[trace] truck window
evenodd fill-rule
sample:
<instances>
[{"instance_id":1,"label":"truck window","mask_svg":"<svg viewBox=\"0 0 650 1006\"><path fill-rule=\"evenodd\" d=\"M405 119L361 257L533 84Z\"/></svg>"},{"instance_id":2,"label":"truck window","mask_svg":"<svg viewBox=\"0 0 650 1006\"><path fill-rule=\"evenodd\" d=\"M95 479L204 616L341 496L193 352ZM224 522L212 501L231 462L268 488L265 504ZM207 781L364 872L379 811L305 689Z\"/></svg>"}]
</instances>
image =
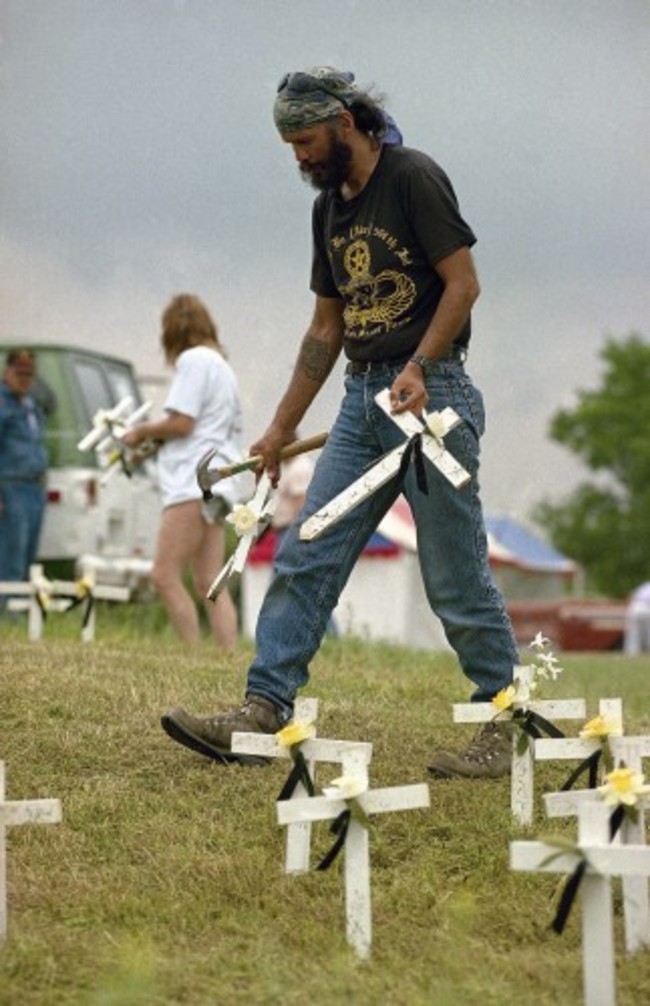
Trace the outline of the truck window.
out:
<instances>
[{"instance_id":1,"label":"truck window","mask_svg":"<svg viewBox=\"0 0 650 1006\"><path fill-rule=\"evenodd\" d=\"M114 403L109 385L104 375L103 369L99 364L92 361L76 357L72 361L73 370L79 389L87 423L91 422L97 410L110 408Z\"/></svg>"},{"instance_id":2,"label":"truck window","mask_svg":"<svg viewBox=\"0 0 650 1006\"><path fill-rule=\"evenodd\" d=\"M141 404L141 397L138 386L135 383L131 369L112 362L107 362L105 368L108 381L110 385L113 398L113 405L126 397L130 397L135 405Z\"/></svg>"}]
</instances>

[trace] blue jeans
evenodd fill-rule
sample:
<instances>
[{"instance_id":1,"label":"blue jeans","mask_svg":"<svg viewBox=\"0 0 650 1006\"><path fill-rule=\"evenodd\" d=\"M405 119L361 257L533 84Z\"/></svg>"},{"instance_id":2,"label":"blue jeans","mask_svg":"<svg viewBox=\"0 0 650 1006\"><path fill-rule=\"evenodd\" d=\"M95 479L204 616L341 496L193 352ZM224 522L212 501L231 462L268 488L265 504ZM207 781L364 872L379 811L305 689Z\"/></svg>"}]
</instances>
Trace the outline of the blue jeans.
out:
<instances>
[{"instance_id":1,"label":"blue jeans","mask_svg":"<svg viewBox=\"0 0 650 1006\"><path fill-rule=\"evenodd\" d=\"M392 384L402 367L385 366L361 375L345 375L345 393L339 413L316 466L303 510L287 533L275 560L273 576L257 621L256 655L248 673L247 692L275 701L284 716L290 717L296 692L309 681L308 664L317 651L330 616L364 545L401 491L412 507L416 528L419 561L428 601L439 619L467 677L477 686L471 699L484 702L510 683L518 655L512 629L503 599L492 580L478 484L479 439L484 430L483 399L459 361L438 363L427 379L430 412L451 406L464 421L445 438L448 449L472 476L470 483L458 491L425 459L428 493L419 490L412 462L403 480L392 479L314 541L299 541L299 524L357 479L382 456L405 440L401 429L375 404L374 395Z\"/></svg>"},{"instance_id":2,"label":"blue jeans","mask_svg":"<svg viewBox=\"0 0 650 1006\"><path fill-rule=\"evenodd\" d=\"M39 539L46 499L45 487L42 483L16 480L6 481L0 480L0 581L25 581L31 564L36 560Z\"/></svg>"}]
</instances>

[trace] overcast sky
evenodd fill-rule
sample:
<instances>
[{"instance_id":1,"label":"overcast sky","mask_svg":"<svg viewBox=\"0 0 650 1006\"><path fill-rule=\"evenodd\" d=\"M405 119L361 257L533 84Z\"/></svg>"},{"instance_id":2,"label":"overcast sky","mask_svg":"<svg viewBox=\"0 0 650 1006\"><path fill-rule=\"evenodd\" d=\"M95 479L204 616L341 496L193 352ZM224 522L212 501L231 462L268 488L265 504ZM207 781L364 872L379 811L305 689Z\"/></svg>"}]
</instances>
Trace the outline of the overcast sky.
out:
<instances>
[{"instance_id":1,"label":"overcast sky","mask_svg":"<svg viewBox=\"0 0 650 1006\"><path fill-rule=\"evenodd\" d=\"M241 384L247 443L260 435L286 382L313 306L309 286L311 190L299 180L293 158L274 132L271 111L277 80L287 71L323 62L355 71L359 84L379 87L408 144L427 151L450 173L464 214L479 237L474 251L484 291L475 311L469 371L486 396L488 415L481 480L486 511L525 518L540 497L558 498L583 475L570 454L547 440L549 418L560 406L574 403L576 389L598 386L602 341L635 330L650 338L650 3L642 0L308 0L0 0L0 339L57 341L105 349L132 359L141 374L165 374L158 346L160 312L174 293L196 291L212 309ZM328 428L341 395L340 366L303 424L304 435Z\"/></svg>"}]
</instances>

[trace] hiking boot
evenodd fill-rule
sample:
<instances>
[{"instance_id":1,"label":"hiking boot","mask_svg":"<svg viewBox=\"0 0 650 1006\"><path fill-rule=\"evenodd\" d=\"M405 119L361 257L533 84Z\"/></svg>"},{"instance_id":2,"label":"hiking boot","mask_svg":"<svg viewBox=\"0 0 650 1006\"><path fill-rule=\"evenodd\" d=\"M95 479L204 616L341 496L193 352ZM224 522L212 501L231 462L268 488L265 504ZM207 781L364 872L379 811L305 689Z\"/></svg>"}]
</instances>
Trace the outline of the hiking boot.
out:
<instances>
[{"instance_id":1,"label":"hiking boot","mask_svg":"<svg viewBox=\"0 0 650 1006\"><path fill-rule=\"evenodd\" d=\"M267 764L269 759L252 755L236 754L231 751L231 740L233 732L249 732L273 734L282 728L278 715L278 709L270 700L250 694L240 707L235 707L212 717L195 717L179 707L161 717L161 724L166 733L175 741L206 756L222 762L238 762L244 764Z\"/></svg>"},{"instance_id":2,"label":"hiking boot","mask_svg":"<svg viewBox=\"0 0 650 1006\"><path fill-rule=\"evenodd\" d=\"M443 750L436 753L428 770L437 778L499 778L507 775L511 772L512 750L512 724L489 722L479 729L466 749L459 753Z\"/></svg>"}]
</instances>

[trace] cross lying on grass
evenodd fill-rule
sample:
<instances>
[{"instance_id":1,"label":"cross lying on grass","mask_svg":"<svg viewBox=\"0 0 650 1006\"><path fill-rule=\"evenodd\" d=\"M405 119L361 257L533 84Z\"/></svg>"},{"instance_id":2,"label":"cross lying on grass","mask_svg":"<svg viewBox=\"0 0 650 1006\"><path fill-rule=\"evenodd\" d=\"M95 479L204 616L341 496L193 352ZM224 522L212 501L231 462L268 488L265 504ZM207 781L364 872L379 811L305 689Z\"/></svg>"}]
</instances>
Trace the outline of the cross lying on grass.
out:
<instances>
[{"instance_id":1,"label":"cross lying on grass","mask_svg":"<svg viewBox=\"0 0 650 1006\"><path fill-rule=\"evenodd\" d=\"M406 440L387 454L363 475L303 523L300 529L300 539L305 540L315 539L398 473L405 453L416 437L421 437L421 453L457 488L464 486L472 477L453 457L444 446L444 437L462 421L452 408L426 415L424 422L411 413L395 415L391 412L389 389L384 389L375 396L375 401L406 435Z\"/></svg>"},{"instance_id":2,"label":"cross lying on grass","mask_svg":"<svg viewBox=\"0 0 650 1006\"><path fill-rule=\"evenodd\" d=\"M371 743L317 738L313 736L302 742L300 749L307 765L310 777L314 778L315 767L318 762L341 765L343 774L363 777L367 780L368 767L372 754ZM307 872L310 867L311 823L308 819L291 823L288 828L285 867L286 873ZM291 754L287 747L281 746L274 735L251 733L233 733L231 748L234 753L291 760ZM297 699L293 717L296 723L315 723L317 712L317 700ZM296 786L291 799L300 799L308 793L300 780Z\"/></svg>"},{"instance_id":3,"label":"cross lying on grass","mask_svg":"<svg viewBox=\"0 0 650 1006\"><path fill-rule=\"evenodd\" d=\"M522 751L517 731L513 731L513 746L511 788L511 810L519 824L528 825L532 822L534 794L534 760L532 740ZM558 720L584 720L586 715L586 704L584 699L562 700L547 700L530 700L525 708L551 722ZM454 723L486 723L494 720L497 714L494 704L490 702L454 703L453 710ZM515 667L514 678L525 686L530 686L535 675L535 668L529 665ZM500 718L497 722L508 722Z\"/></svg>"},{"instance_id":4,"label":"cross lying on grass","mask_svg":"<svg viewBox=\"0 0 650 1006\"><path fill-rule=\"evenodd\" d=\"M5 940L7 929L7 880L6 857L6 827L28 824L51 824L60 823L62 819L61 801L54 799L46 799L23 801L5 801L5 763L0 761L0 940Z\"/></svg>"},{"instance_id":5,"label":"cross lying on grass","mask_svg":"<svg viewBox=\"0 0 650 1006\"><path fill-rule=\"evenodd\" d=\"M81 642L90 642L94 640L95 630L95 600L104 600L126 602L130 599L130 590L124 587L96 584L94 574L90 571L77 582L45 579L42 564L35 564L30 567L30 579L26 582L18 582L6 581L0 582L0 596L8 596L8 607L10 611L26 611L28 615L28 637L30 641L39 641L42 637L46 614L50 612L65 612L70 609L71 605L86 604L86 613L81 626Z\"/></svg>"},{"instance_id":6,"label":"cross lying on grass","mask_svg":"<svg viewBox=\"0 0 650 1006\"><path fill-rule=\"evenodd\" d=\"M344 847L344 868L347 941L362 959L369 956L372 937L371 916L369 841L368 829L354 814L350 817ZM429 791L426 784L411 785L364 791L355 798L363 813L367 817L377 814L430 807ZM337 819L348 810L347 800L325 796L277 801L278 824L290 826L297 823L333 820Z\"/></svg>"},{"instance_id":7,"label":"cross lying on grass","mask_svg":"<svg viewBox=\"0 0 650 1006\"><path fill-rule=\"evenodd\" d=\"M622 881L625 925L626 952L633 953L650 943L650 904L647 879L639 877L624 877ZM570 790L544 794L543 798L547 815L551 817L577 816L585 803L600 799L600 795L595 788L579 790ZM641 774L643 757L650 757L650 737L609 737L608 742L614 762L617 766L621 764ZM621 826L620 834L622 843L629 845L645 845L645 817L644 810L650 803L647 799L639 802L635 821L626 816ZM572 757L584 757L591 754L597 741L570 739Z\"/></svg>"},{"instance_id":8,"label":"cross lying on grass","mask_svg":"<svg viewBox=\"0 0 650 1006\"><path fill-rule=\"evenodd\" d=\"M647 878L650 874L650 848L644 845L613 845L609 839L611 809L601 801L592 800L581 804L578 817L578 843L574 850L559 850L557 845L541 841L513 842L510 846L510 866L516 871L566 873L573 874L579 864L583 864L584 872L579 889L582 906L582 939L584 1000L585 1006L615 1006L615 972L611 880L613 876Z\"/></svg>"}]
</instances>

